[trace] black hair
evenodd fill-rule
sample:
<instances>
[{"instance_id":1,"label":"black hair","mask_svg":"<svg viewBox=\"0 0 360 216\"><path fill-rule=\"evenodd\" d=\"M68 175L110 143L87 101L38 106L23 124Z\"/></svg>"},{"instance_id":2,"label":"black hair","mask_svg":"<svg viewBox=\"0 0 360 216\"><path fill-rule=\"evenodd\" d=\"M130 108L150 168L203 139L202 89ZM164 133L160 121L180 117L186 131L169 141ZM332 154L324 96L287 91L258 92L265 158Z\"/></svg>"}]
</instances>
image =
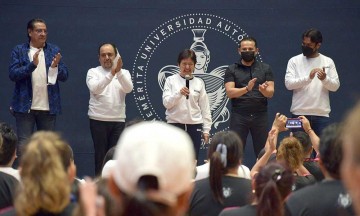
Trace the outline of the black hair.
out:
<instances>
[{"instance_id":1,"label":"black hair","mask_svg":"<svg viewBox=\"0 0 360 216\"><path fill-rule=\"evenodd\" d=\"M318 44L318 43L322 43L323 40L322 33L318 30L314 28L313 28L306 30L302 35L302 39L306 38L304 37L309 37L311 41L312 42Z\"/></svg>"},{"instance_id":2,"label":"black hair","mask_svg":"<svg viewBox=\"0 0 360 216\"><path fill-rule=\"evenodd\" d=\"M194 51L190 49L186 49L184 50L179 53L177 61L178 65L180 65L181 61L188 58L192 58L191 59L195 65L197 61L196 60L196 55Z\"/></svg>"},{"instance_id":3,"label":"black hair","mask_svg":"<svg viewBox=\"0 0 360 216\"><path fill-rule=\"evenodd\" d=\"M105 42L105 43L100 44L98 48L98 52L100 56L100 50L103 46L107 45L111 45L112 46L114 50L115 56L117 55L117 48L115 44L111 43L109 43Z\"/></svg>"},{"instance_id":4,"label":"black hair","mask_svg":"<svg viewBox=\"0 0 360 216\"><path fill-rule=\"evenodd\" d=\"M304 154L308 153L311 149L312 151L312 145L309 135L303 131L296 131L293 133L293 137L297 138L302 146L303 148L303 150Z\"/></svg>"},{"instance_id":5,"label":"black hair","mask_svg":"<svg viewBox=\"0 0 360 216\"><path fill-rule=\"evenodd\" d=\"M223 203L224 197L222 191L222 176L227 173L229 169L238 167L241 164L239 164L243 157L243 145L241 140L235 132L231 131L220 131L215 134L212 139L208 151L208 157L210 160L210 167L209 176L210 186L215 199L220 203ZM227 150L226 159L226 166L222 163L221 158L221 152L216 151L218 144L224 144Z\"/></svg>"},{"instance_id":6,"label":"black hair","mask_svg":"<svg viewBox=\"0 0 360 216\"><path fill-rule=\"evenodd\" d=\"M340 179L340 167L343 157L342 150L342 146L340 137L342 126L339 124L335 123L326 127L322 132L320 138L319 150L320 154L320 158L325 168L333 178L338 179Z\"/></svg>"},{"instance_id":7,"label":"black hair","mask_svg":"<svg viewBox=\"0 0 360 216\"><path fill-rule=\"evenodd\" d=\"M255 43L255 47L257 47L257 42L255 38L253 37L247 36L243 38L239 43L239 49L241 47L241 43L244 41L253 41Z\"/></svg>"},{"instance_id":8,"label":"black hair","mask_svg":"<svg viewBox=\"0 0 360 216\"><path fill-rule=\"evenodd\" d=\"M35 23L42 23L46 25L45 21L42 19L38 18L34 18L30 20L27 24L27 36L30 42L31 39L28 33L29 33L29 30L33 30L35 26Z\"/></svg>"},{"instance_id":9,"label":"black hair","mask_svg":"<svg viewBox=\"0 0 360 216\"><path fill-rule=\"evenodd\" d=\"M171 215L171 207L166 204L156 201L152 200L147 197L146 192L151 190L155 190L155 191L159 189L159 185L158 181L156 177L151 175L147 175L140 177L137 186L139 190L135 195L131 196L127 195L122 192L123 201L123 211L121 215L125 216L129 215L146 216L154 216Z\"/></svg>"},{"instance_id":10,"label":"black hair","mask_svg":"<svg viewBox=\"0 0 360 216\"><path fill-rule=\"evenodd\" d=\"M16 150L18 139L16 134L14 130L8 124L4 123L0 123L0 134L2 137L3 142L1 143L0 144L0 165L7 165L11 160Z\"/></svg>"},{"instance_id":11,"label":"black hair","mask_svg":"<svg viewBox=\"0 0 360 216\"><path fill-rule=\"evenodd\" d=\"M274 215L280 216L284 215L283 206L283 202L288 195L291 191L294 181L294 177L292 171L285 165L277 162L273 162L266 165L260 169L259 173L256 174L255 179L255 194L257 201L257 216L261 216Z\"/></svg>"}]
</instances>

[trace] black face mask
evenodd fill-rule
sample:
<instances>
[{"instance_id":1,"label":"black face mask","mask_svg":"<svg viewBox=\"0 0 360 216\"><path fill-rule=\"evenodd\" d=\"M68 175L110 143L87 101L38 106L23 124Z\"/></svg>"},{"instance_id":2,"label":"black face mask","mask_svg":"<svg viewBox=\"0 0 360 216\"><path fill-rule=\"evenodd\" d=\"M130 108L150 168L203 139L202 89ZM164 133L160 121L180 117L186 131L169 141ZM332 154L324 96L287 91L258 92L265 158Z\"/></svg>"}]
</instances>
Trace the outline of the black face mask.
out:
<instances>
[{"instance_id":1,"label":"black face mask","mask_svg":"<svg viewBox=\"0 0 360 216\"><path fill-rule=\"evenodd\" d=\"M315 51L313 50L314 49L307 46L302 46L302 52L304 56L308 57L312 55L312 53L313 55Z\"/></svg>"},{"instance_id":2,"label":"black face mask","mask_svg":"<svg viewBox=\"0 0 360 216\"><path fill-rule=\"evenodd\" d=\"M255 58L255 52L253 51L247 51L245 52L241 52L241 58L246 62L250 62L254 60Z\"/></svg>"}]
</instances>

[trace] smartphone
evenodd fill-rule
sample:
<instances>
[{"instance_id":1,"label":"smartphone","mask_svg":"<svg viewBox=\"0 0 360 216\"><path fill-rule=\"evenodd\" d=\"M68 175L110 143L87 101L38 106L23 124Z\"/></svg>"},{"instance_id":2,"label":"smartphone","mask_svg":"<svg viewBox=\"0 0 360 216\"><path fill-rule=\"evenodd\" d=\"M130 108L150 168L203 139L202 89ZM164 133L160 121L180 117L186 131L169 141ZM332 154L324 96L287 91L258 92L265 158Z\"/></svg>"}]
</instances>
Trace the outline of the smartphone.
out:
<instances>
[{"instance_id":1,"label":"smartphone","mask_svg":"<svg viewBox=\"0 0 360 216\"><path fill-rule=\"evenodd\" d=\"M286 128L302 128L302 123L300 118L288 118L286 124Z\"/></svg>"}]
</instances>

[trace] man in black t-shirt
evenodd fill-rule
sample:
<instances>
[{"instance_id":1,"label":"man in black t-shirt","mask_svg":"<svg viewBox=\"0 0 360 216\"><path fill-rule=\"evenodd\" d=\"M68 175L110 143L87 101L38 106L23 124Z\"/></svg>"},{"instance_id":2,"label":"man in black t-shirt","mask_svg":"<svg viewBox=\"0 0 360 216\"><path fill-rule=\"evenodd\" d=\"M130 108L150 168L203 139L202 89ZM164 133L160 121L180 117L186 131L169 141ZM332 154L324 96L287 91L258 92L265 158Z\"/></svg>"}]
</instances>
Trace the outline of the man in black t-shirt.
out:
<instances>
[{"instance_id":1,"label":"man in black t-shirt","mask_svg":"<svg viewBox=\"0 0 360 216\"><path fill-rule=\"evenodd\" d=\"M340 215L344 216L349 215L354 215L352 207L352 201L349 195L345 189L340 178L340 166L342 159L342 144L338 140L341 129L339 125L333 124L324 129L320 138L320 143L319 150L320 156L319 165L325 177L323 181L313 185L308 186L291 194L286 202L286 211L288 216L292 215L296 216L301 215L305 215L309 216L314 215L323 215L332 216Z\"/></svg>"},{"instance_id":2,"label":"man in black t-shirt","mask_svg":"<svg viewBox=\"0 0 360 216\"><path fill-rule=\"evenodd\" d=\"M231 99L232 105L230 128L238 134L242 140L244 149L245 147L247 137L250 131L252 137L255 155L257 157L263 147L264 147L268 131L267 100L273 96L274 92L274 80L272 71L269 65L256 60L256 55L258 54L259 50L255 39L251 37L245 37L240 42L238 51L241 56L241 60L237 63L231 65L226 69L224 80L227 96Z\"/></svg>"}]
</instances>

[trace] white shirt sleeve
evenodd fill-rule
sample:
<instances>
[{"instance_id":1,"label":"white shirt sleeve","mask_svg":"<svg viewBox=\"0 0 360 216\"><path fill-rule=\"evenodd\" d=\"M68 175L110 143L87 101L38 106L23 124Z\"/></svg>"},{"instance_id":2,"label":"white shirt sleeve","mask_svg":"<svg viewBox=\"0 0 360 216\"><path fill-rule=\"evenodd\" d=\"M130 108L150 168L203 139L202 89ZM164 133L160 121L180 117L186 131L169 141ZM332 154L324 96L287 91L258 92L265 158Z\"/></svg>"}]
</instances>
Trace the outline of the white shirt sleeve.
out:
<instances>
[{"instance_id":1,"label":"white shirt sleeve","mask_svg":"<svg viewBox=\"0 0 360 216\"><path fill-rule=\"evenodd\" d=\"M99 94L103 92L104 90L114 77L110 72L105 75L105 76L100 73L95 72L96 68L93 68L88 71L86 81L88 87L91 93L95 94Z\"/></svg>"},{"instance_id":2,"label":"white shirt sleeve","mask_svg":"<svg viewBox=\"0 0 360 216\"><path fill-rule=\"evenodd\" d=\"M201 112L203 119L203 133L207 133L209 134L211 128L212 122L211 112L210 109L209 100L206 92L204 83L202 81L202 88L200 92L199 104L201 111Z\"/></svg>"},{"instance_id":3,"label":"white shirt sleeve","mask_svg":"<svg viewBox=\"0 0 360 216\"><path fill-rule=\"evenodd\" d=\"M334 63L330 58L329 61L329 66L325 67L326 77L322 82L324 86L327 90L335 92L336 91L337 91L340 86L340 83L336 68Z\"/></svg>"},{"instance_id":4,"label":"white shirt sleeve","mask_svg":"<svg viewBox=\"0 0 360 216\"><path fill-rule=\"evenodd\" d=\"M122 69L116 74L119 82L121 86L121 90L126 93L130 93L132 91L133 87L133 83L131 77L131 76L128 70Z\"/></svg>"},{"instance_id":5,"label":"white shirt sleeve","mask_svg":"<svg viewBox=\"0 0 360 216\"><path fill-rule=\"evenodd\" d=\"M177 91L173 92L171 80L171 78L167 78L165 82L163 94L162 98L164 107L167 109L169 109L175 106L180 100L183 95L181 95L180 91Z\"/></svg>"},{"instance_id":6,"label":"white shirt sleeve","mask_svg":"<svg viewBox=\"0 0 360 216\"><path fill-rule=\"evenodd\" d=\"M294 58L291 58L288 63L285 78L285 85L288 90L292 90L300 88L305 86L312 82L312 78L311 80L309 76L310 72L309 70L309 74L305 75L302 75L302 73L298 73L296 64L294 60Z\"/></svg>"}]
</instances>

